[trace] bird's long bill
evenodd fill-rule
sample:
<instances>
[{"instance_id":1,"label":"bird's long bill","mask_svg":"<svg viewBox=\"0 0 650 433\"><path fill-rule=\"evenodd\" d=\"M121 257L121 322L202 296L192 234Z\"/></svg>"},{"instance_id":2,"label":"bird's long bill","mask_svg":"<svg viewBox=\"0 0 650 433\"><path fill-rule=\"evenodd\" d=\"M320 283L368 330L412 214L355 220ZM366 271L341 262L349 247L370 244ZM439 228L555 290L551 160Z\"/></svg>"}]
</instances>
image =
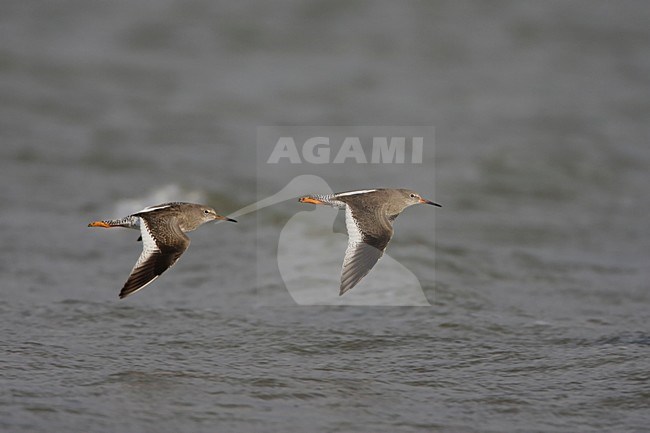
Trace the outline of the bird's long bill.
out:
<instances>
[{"instance_id":1,"label":"bird's long bill","mask_svg":"<svg viewBox=\"0 0 650 433\"><path fill-rule=\"evenodd\" d=\"M215 219L228 221L232 222L237 223L237 221L233 219L219 215L217 215Z\"/></svg>"},{"instance_id":2,"label":"bird's long bill","mask_svg":"<svg viewBox=\"0 0 650 433\"><path fill-rule=\"evenodd\" d=\"M425 204L433 205L438 207L442 207L441 205L432 201L428 200L422 198L421 200L420 198L420 203Z\"/></svg>"}]
</instances>

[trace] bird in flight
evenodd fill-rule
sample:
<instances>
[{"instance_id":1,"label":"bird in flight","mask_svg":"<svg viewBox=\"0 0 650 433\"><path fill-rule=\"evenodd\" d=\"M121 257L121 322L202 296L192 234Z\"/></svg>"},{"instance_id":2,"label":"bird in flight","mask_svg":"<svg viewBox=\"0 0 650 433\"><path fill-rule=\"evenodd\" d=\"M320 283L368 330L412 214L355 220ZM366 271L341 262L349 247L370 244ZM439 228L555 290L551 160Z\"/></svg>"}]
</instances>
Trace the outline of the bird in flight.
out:
<instances>
[{"instance_id":1,"label":"bird in flight","mask_svg":"<svg viewBox=\"0 0 650 433\"><path fill-rule=\"evenodd\" d=\"M120 227L140 230L142 236L137 240L142 241L142 251L126 282L120 292L119 297L123 298L138 291L151 283L175 263L188 247L190 243L190 239L185 233L196 229L205 223L217 220L223 220L237 222L233 219L219 215L213 208L199 204L176 202L172 202L149 207L121 219L96 221L92 222L87 226L106 228Z\"/></svg>"},{"instance_id":2,"label":"bird in flight","mask_svg":"<svg viewBox=\"0 0 650 433\"><path fill-rule=\"evenodd\" d=\"M418 204L427 204L441 207L441 205L425 199L415 192L407 189L388 189L378 188L345 192L323 195L318 194L303 196L298 200L303 203L332 206L345 210L345 218L348 235L348 243L342 267L340 290L339 295L342 295L354 287L374 266L383 254L393 234L393 222L403 210L410 206Z\"/></svg>"}]
</instances>

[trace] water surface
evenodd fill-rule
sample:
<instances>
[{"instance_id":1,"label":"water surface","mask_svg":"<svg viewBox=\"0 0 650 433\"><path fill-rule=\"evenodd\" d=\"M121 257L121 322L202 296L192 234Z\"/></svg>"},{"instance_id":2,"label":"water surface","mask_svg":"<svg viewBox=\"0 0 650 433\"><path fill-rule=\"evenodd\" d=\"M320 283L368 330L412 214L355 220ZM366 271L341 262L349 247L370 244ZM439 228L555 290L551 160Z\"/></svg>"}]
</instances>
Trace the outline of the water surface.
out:
<instances>
[{"instance_id":1,"label":"water surface","mask_svg":"<svg viewBox=\"0 0 650 433\"><path fill-rule=\"evenodd\" d=\"M0 151L2 249L0 430L11 432L216 431L466 431L487 432L646 431L650 425L648 295L650 153L648 123L650 87L649 9L645 2L371 2L292 2L248 5L224 2L8 2L0 15ZM421 193L444 205L443 209L409 209L398 221L388 253L418 278L430 307L297 306L282 283L277 264L278 238L285 223L304 207L293 200L242 217L237 225L208 225L193 234L193 244L174 269L135 296L119 302L117 295L140 250L136 232L88 230L90 220L118 216L167 200L203 201L228 214L281 190L288 180L257 169L257 125L433 125L436 131L436 153L424 157L435 174L435 185ZM386 186L360 172L333 167L328 183L336 190ZM311 284L322 291L338 290L327 282L328 268L320 265ZM333 239L324 262L338 273L340 247ZM296 239L296 261L305 259L305 245ZM391 166L391 183L402 180Z\"/></svg>"}]
</instances>

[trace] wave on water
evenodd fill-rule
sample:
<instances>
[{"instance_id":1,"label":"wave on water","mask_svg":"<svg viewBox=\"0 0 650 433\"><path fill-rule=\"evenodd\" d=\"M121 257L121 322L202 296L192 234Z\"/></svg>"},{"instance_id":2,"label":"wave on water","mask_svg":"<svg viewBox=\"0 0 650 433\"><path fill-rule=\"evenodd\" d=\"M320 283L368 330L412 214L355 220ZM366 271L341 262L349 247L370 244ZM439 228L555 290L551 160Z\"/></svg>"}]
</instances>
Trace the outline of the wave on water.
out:
<instances>
[{"instance_id":1,"label":"wave on water","mask_svg":"<svg viewBox=\"0 0 650 433\"><path fill-rule=\"evenodd\" d=\"M198 190L186 190L175 184L167 184L143 196L119 200L115 205L115 215L126 215L131 214L149 206L170 202L179 201L183 202L202 203L206 201L206 194Z\"/></svg>"}]
</instances>

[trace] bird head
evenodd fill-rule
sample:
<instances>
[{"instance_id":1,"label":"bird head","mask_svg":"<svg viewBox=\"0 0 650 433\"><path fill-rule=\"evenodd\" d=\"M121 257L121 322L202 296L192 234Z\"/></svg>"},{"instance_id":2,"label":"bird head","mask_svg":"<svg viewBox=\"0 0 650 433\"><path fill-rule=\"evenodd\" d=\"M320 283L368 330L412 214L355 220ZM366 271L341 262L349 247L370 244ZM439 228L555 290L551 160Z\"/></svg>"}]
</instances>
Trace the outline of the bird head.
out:
<instances>
[{"instance_id":1,"label":"bird head","mask_svg":"<svg viewBox=\"0 0 650 433\"><path fill-rule=\"evenodd\" d=\"M223 220L233 222L238 222L236 220L223 216L219 215L213 208L209 207L202 207L201 210L202 218L204 222L207 222L215 220Z\"/></svg>"},{"instance_id":2,"label":"bird head","mask_svg":"<svg viewBox=\"0 0 650 433\"><path fill-rule=\"evenodd\" d=\"M427 204L439 207L441 207L441 205L432 201L423 198L416 192L411 190L405 189L400 189L396 191L398 191L402 198L402 203L404 204L404 208L414 205L419 204Z\"/></svg>"}]
</instances>

